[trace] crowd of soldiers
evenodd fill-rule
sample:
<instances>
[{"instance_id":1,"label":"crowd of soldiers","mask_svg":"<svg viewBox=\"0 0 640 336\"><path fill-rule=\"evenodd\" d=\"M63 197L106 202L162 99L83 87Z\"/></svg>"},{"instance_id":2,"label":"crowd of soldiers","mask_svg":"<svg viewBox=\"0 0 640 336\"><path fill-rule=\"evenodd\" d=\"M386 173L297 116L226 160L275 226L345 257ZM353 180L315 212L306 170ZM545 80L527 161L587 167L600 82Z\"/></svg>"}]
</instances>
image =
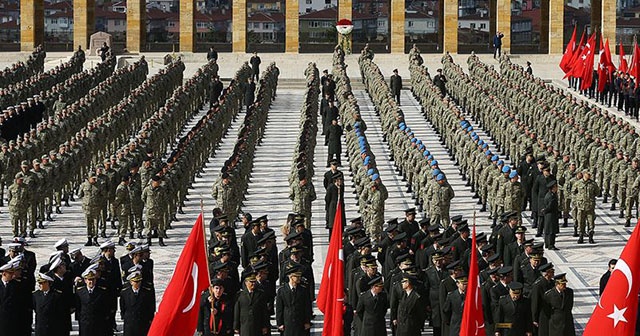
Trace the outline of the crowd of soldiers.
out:
<instances>
[{"instance_id":1,"label":"crowd of soldiers","mask_svg":"<svg viewBox=\"0 0 640 336\"><path fill-rule=\"evenodd\" d=\"M103 83L92 82L93 86L87 88L70 85L87 94L78 101L66 107L63 100L57 100L54 106L57 110L53 113L47 105L40 106L39 97L34 97L34 106L44 109L44 114L51 114L47 119L39 122L35 128L23 134L19 134L16 140L11 140L2 144L0 155L0 196L4 195L3 191L5 185L10 186L17 172L23 171L21 166L25 160L30 167L35 158L40 159L45 156L56 167L62 165L65 154L70 152L70 143L63 140L71 138L85 125L94 118L103 114L115 103L108 98L119 99L144 80L148 71L147 64L143 60L129 67L118 70L110 77L116 60L111 60L103 66L97 66L95 71L90 71L86 74L96 79L106 78ZM49 207L55 200L56 212L60 213L61 200L69 200L69 188L63 185L52 191L54 198L50 198ZM44 96L54 95L53 91L47 91ZM65 171L55 171L53 179L59 174ZM4 205L1 198L0 205ZM63 193L61 188L66 188Z\"/></svg>"},{"instance_id":2,"label":"crowd of soldiers","mask_svg":"<svg viewBox=\"0 0 640 336\"><path fill-rule=\"evenodd\" d=\"M75 248L71 250L66 239L58 240L54 246L55 251L44 264L37 267L36 255L27 248L28 244L24 238L16 237L8 246L7 255L0 258L0 306L0 329L5 333L17 335L31 335L33 330L38 335L69 335L72 329L72 317L78 322L79 334L84 336L93 335L105 336L112 335L117 331L116 316L119 307L121 318L124 322L123 335L146 335L155 313L155 294L153 272L154 263L150 256L149 246L130 243L126 246L126 253L118 258L115 254L116 250L115 243L106 241L100 245L97 254L83 252L81 248Z\"/></svg>"},{"instance_id":3,"label":"crowd of soldiers","mask_svg":"<svg viewBox=\"0 0 640 336\"><path fill-rule=\"evenodd\" d=\"M46 72L37 73L23 81L18 82L3 87L0 91L0 108L5 108L19 104L26 101L33 96L42 92L67 79L83 70L85 59L84 52L75 52L69 61L57 66Z\"/></svg>"},{"instance_id":4,"label":"crowd of soldiers","mask_svg":"<svg viewBox=\"0 0 640 336\"><path fill-rule=\"evenodd\" d=\"M0 89L16 83L21 82L35 75L44 71L44 64L46 57L46 53L42 45L38 45L29 56L26 62L19 61L7 67L0 72Z\"/></svg>"},{"instance_id":5,"label":"crowd of soldiers","mask_svg":"<svg viewBox=\"0 0 640 336\"><path fill-rule=\"evenodd\" d=\"M295 213L302 213L305 217L305 224L306 228L311 228L312 203L317 197L314 186L311 179L315 174L314 167L314 157L318 127L319 103L318 99L320 92L320 83L319 72L314 62L310 63L305 70L306 86L300 120L298 137L288 180L290 187L289 199L293 202L292 211Z\"/></svg>"},{"instance_id":6,"label":"crowd of soldiers","mask_svg":"<svg viewBox=\"0 0 640 336\"><path fill-rule=\"evenodd\" d=\"M352 91L350 79L347 74L347 69L341 49L337 47L333 59L333 76L336 80L336 91L335 95L338 103L337 114L334 112L336 120L340 120L346 130L345 135L346 153L349 159L349 170L352 176L354 192L357 205L365 223L367 232L376 242L380 239L381 229L384 219L384 205L389 193L381 179L377 166L375 156L366 136L367 125L361 116L357 101ZM327 197L325 201L327 205L327 226L332 226L335 209L333 209L336 199L330 200L328 195L333 195L327 185L336 184L340 185L339 189L342 194L340 198L343 202L343 173L337 169L340 164L339 158L333 158L337 161L331 162L331 172L333 176L325 175L325 187L327 191ZM330 183L331 179L340 181Z\"/></svg>"},{"instance_id":7,"label":"crowd of soldiers","mask_svg":"<svg viewBox=\"0 0 640 336\"><path fill-rule=\"evenodd\" d=\"M266 124L269 109L274 98L279 74L279 69L272 62L263 73L259 81L259 86L257 96L247 106L246 114L239 130L232 154L224 163L219 177L212 187L212 195L216 202L217 206L230 221L236 220L250 180L250 173L253 167L253 160L257 146L261 143ZM243 86L246 104L246 86L251 85L253 78L250 72ZM247 76L244 69L241 77Z\"/></svg>"}]
</instances>

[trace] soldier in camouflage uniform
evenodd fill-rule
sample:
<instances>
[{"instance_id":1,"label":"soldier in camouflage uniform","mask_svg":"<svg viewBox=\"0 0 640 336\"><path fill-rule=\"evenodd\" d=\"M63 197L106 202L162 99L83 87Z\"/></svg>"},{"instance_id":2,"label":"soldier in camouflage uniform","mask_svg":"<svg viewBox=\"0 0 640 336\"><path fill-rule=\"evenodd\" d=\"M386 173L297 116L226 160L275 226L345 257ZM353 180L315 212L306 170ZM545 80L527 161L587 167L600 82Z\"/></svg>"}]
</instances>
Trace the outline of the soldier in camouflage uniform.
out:
<instances>
[{"instance_id":1,"label":"soldier in camouflage uniform","mask_svg":"<svg viewBox=\"0 0 640 336\"><path fill-rule=\"evenodd\" d=\"M101 196L96 174L92 171L85 182L83 182L79 189L78 195L82 200L82 207L85 214L87 229L87 235L88 239L85 246L99 246L97 239L98 237L98 227L101 208Z\"/></svg>"},{"instance_id":2,"label":"soldier in camouflage uniform","mask_svg":"<svg viewBox=\"0 0 640 336\"><path fill-rule=\"evenodd\" d=\"M236 200L234 200L233 186L231 182L232 178L230 174L226 173L222 173L221 178L214 185L212 189L212 196L216 201L216 207L220 208L227 217L232 221L234 221L237 215L237 206Z\"/></svg>"},{"instance_id":3,"label":"soldier in camouflage uniform","mask_svg":"<svg viewBox=\"0 0 640 336\"><path fill-rule=\"evenodd\" d=\"M13 230L13 234L15 237L26 236L27 212L29 205L29 193L28 188L24 183L24 174L20 172L15 175L15 181L8 189L7 194L10 218Z\"/></svg>"},{"instance_id":4,"label":"soldier in camouflage uniform","mask_svg":"<svg viewBox=\"0 0 640 336\"><path fill-rule=\"evenodd\" d=\"M119 228L119 239L118 244L123 247L126 243L127 231L130 231L130 239L134 239L134 228L130 227L131 211L131 204L129 187L130 177L128 174L121 177L121 183L117 186L112 205L114 210L113 215L117 216Z\"/></svg>"},{"instance_id":5,"label":"soldier in camouflage uniform","mask_svg":"<svg viewBox=\"0 0 640 336\"><path fill-rule=\"evenodd\" d=\"M145 187L142 193L142 200L144 203L146 210L146 223L144 235L147 237L147 244L151 245L152 236L157 236L159 241L158 244L161 246L167 246L164 242L166 213L166 197L164 188L161 187L160 183L161 179L160 176L154 175L151 180L151 183Z\"/></svg>"},{"instance_id":6,"label":"soldier in camouflage uniform","mask_svg":"<svg viewBox=\"0 0 640 336\"><path fill-rule=\"evenodd\" d=\"M579 234L578 244L582 244L586 232L588 236L590 245L595 243L593 238L595 226L595 198L601 194L601 191L599 187L591 178L591 174L588 169L584 169L582 173L583 177L582 180L577 181L573 189L577 211L577 218Z\"/></svg>"},{"instance_id":7,"label":"soldier in camouflage uniform","mask_svg":"<svg viewBox=\"0 0 640 336\"><path fill-rule=\"evenodd\" d=\"M293 212L303 214L305 219L305 227L310 230L311 224L311 219L312 211L311 206L313 201L317 198L313 184L309 182L305 170L298 171L298 177L299 181L298 184L292 184L290 190L289 198L293 201Z\"/></svg>"},{"instance_id":8,"label":"soldier in camouflage uniform","mask_svg":"<svg viewBox=\"0 0 640 336\"><path fill-rule=\"evenodd\" d=\"M380 234L382 231L382 227L384 223L384 204L388 196L388 192L381 180L379 174L374 174L372 176L366 192L363 192L361 198L365 205L363 216L364 218L365 230L369 237L371 237L372 241L376 243L381 239Z\"/></svg>"},{"instance_id":9,"label":"soldier in camouflage uniform","mask_svg":"<svg viewBox=\"0 0 640 336\"><path fill-rule=\"evenodd\" d=\"M440 173L435 177L436 185L428 191L427 198L431 200L430 215L432 225L442 225L445 229L449 227L450 222L449 211L451 201L455 196L453 189L447 181L443 173Z\"/></svg>"}]
</instances>

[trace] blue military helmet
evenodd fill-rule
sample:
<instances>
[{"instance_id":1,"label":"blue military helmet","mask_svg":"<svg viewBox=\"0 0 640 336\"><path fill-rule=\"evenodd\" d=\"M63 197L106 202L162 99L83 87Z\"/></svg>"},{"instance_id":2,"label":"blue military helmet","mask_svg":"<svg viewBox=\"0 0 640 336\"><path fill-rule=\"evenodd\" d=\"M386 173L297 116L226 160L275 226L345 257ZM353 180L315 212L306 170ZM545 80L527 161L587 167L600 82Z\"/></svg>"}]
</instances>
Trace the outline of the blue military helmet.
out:
<instances>
[{"instance_id":1,"label":"blue military helmet","mask_svg":"<svg viewBox=\"0 0 640 336\"><path fill-rule=\"evenodd\" d=\"M399 128L401 131L405 131L406 127L404 125L400 125Z\"/></svg>"},{"instance_id":2,"label":"blue military helmet","mask_svg":"<svg viewBox=\"0 0 640 336\"><path fill-rule=\"evenodd\" d=\"M478 138L478 134L477 136L476 132L471 132L471 137L476 138Z\"/></svg>"},{"instance_id":3,"label":"blue military helmet","mask_svg":"<svg viewBox=\"0 0 640 336\"><path fill-rule=\"evenodd\" d=\"M436 176L436 181L440 181L445 179L445 178L444 174L441 173Z\"/></svg>"},{"instance_id":4,"label":"blue military helmet","mask_svg":"<svg viewBox=\"0 0 640 336\"><path fill-rule=\"evenodd\" d=\"M493 155L491 159L492 162L495 162L499 160L499 156L497 155Z\"/></svg>"},{"instance_id":5,"label":"blue military helmet","mask_svg":"<svg viewBox=\"0 0 640 336\"><path fill-rule=\"evenodd\" d=\"M417 138L411 138L410 142L411 140L411 143L416 143L417 142Z\"/></svg>"},{"instance_id":6,"label":"blue military helmet","mask_svg":"<svg viewBox=\"0 0 640 336\"><path fill-rule=\"evenodd\" d=\"M504 165L504 161L502 160L498 160L497 165L502 166L500 165Z\"/></svg>"},{"instance_id":7,"label":"blue military helmet","mask_svg":"<svg viewBox=\"0 0 640 336\"><path fill-rule=\"evenodd\" d=\"M361 148L360 153L361 154L365 154L367 152L366 148Z\"/></svg>"},{"instance_id":8,"label":"blue military helmet","mask_svg":"<svg viewBox=\"0 0 640 336\"><path fill-rule=\"evenodd\" d=\"M508 166L504 166L502 169L502 173L509 173L511 170L512 169Z\"/></svg>"},{"instance_id":9,"label":"blue military helmet","mask_svg":"<svg viewBox=\"0 0 640 336\"><path fill-rule=\"evenodd\" d=\"M491 151L490 150L486 150L485 153L486 156L491 156L493 155ZM487 147L484 146L487 144L483 145L483 149Z\"/></svg>"},{"instance_id":10,"label":"blue military helmet","mask_svg":"<svg viewBox=\"0 0 640 336\"><path fill-rule=\"evenodd\" d=\"M484 146L484 142L481 138L478 142L478 145L482 146L483 144Z\"/></svg>"},{"instance_id":11,"label":"blue military helmet","mask_svg":"<svg viewBox=\"0 0 640 336\"><path fill-rule=\"evenodd\" d=\"M422 141L419 139L418 138L416 142L418 145L422 144Z\"/></svg>"},{"instance_id":12,"label":"blue military helmet","mask_svg":"<svg viewBox=\"0 0 640 336\"><path fill-rule=\"evenodd\" d=\"M400 122L399 125L400 128L402 129L406 128L406 124L404 122Z\"/></svg>"},{"instance_id":13,"label":"blue military helmet","mask_svg":"<svg viewBox=\"0 0 640 336\"><path fill-rule=\"evenodd\" d=\"M424 144L420 144L418 148L420 149L418 150L421 150L425 148Z\"/></svg>"},{"instance_id":14,"label":"blue military helmet","mask_svg":"<svg viewBox=\"0 0 640 336\"><path fill-rule=\"evenodd\" d=\"M370 157L368 156L366 156L363 161L363 165L368 165L370 161Z\"/></svg>"},{"instance_id":15,"label":"blue military helmet","mask_svg":"<svg viewBox=\"0 0 640 336\"><path fill-rule=\"evenodd\" d=\"M484 149L488 148L488 144L486 143L485 142L482 146L482 149Z\"/></svg>"},{"instance_id":16,"label":"blue military helmet","mask_svg":"<svg viewBox=\"0 0 640 336\"><path fill-rule=\"evenodd\" d=\"M361 122L358 121L354 122L353 126L354 128L358 128L360 127L360 123Z\"/></svg>"},{"instance_id":17,"label":"blue military helmet","mask_svg":"<svg viewBox=\"0 0 640 336\"><path fill-rule=\"evenodd\" d=\"M426 158L429 160L433 160L434 159L433 155L430 155Z\"/></svg>"},{"instance_id":18,"label":"blue military helmet","mask_svg":"<svg viewBox=\"0 0 640 336\"><path fill-rule=\"evenodd\" d=\"M436 176L441 173L441 170L439 169L435 169L433 170L432 171L432 176Z\"/></svg>"},{"instance_id":19,"label":"blue military helmet","mask_svg":"<svg viewBox=\"0 0 640 336\"><path fill-rule=\"evenodd\" d=\"M468 126L468 122L465 120L461 120L460 123L461 126L465 127L467 124Z\"/></svg>"},{"instance_id":20,"label":"blue military helmet","mask_svg":"<svg viewBox=\"0 0 640 336\"><path fill-rule=\"evenodd\" d=\"M431 162L431 166L435 166L438 165L438 161L437 160L434 160Z\"/></svg>"},{"instance_id":21,"label":"blue military helmet","mask_svg":"<svg viewBox=\"0 0 640 336\"><path fill-rule=\"evenodd\" d=\"M407 125L405 131L409 133L411 132L411 128L408 126Z\"/></svg>"},{"instance_id":22,"label":"blue military helmet","mask_svg":"<svg viewBox=\"0 0 640 336\"><path fill-rule=\"evenodd\" d=\"M412 136L415 134L411 131L409 131L408 134L408 136Z\"/></svg>"},{"instance_id":23,"label":"blue military helmet","mask_svg":"<svg viewBox=\"0 0 640 336\"><path fill-rule=\"evenodd\" d=\"M466 130L469 132L472 132L473 131L473 127L470 125L469 125Z\"/></svg>"},{"instance_id":24,"label":"blue military helmet","mask_svg":"<svg viewBox=\"0 0 640 336\"><path fill-rule=\"evenodd\" d=\"M375 172L374 168L370 168L367 172L367 175L370 176L374 174Z\"/></svg>"},{"instance_id":25,"label":"blue military helmet","mask_svg":"<svg viewBox=\"0 0 640 336\"><path fill-rule=\"evenodd\" d=\"M425 150L423 153L423 155L425 158L429 156L430 154L428 150Z\"/></svg>"},{"instance_id":26,"label":"blue military helmet","mask_svg":"<svg viewBox=\"0 0 640 336\"><path fill-rule=\"evenodd\" d=\"M374 181L378 179L380 177L379 174L373 174L371 178L372 181Z\"/></svg>"},{"instance_id":27,"label":"blue military helmet","mask_svg":"<svg viewBox=\"0 0 640 336\"><path fill-rule=\"evenodd\" d=\"M514 178L518 176L518 174L516 170L514 170L510 172L509 177L510 179Z\"/></svg>"}]
</instances>

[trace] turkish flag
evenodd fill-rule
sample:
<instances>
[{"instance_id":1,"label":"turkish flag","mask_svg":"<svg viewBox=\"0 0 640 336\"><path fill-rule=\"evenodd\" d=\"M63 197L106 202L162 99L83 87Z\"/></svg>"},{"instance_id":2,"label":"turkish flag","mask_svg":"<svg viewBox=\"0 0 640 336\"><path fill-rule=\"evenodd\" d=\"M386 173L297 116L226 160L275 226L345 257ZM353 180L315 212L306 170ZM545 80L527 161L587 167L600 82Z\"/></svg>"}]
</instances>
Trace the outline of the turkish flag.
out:
<instances>
[{"instance_id":1,"label":"turkish flag","mask_svg":"<svg viewBox=\"0 0 640 336\"><path fill-rule=\"evenodd\" d=\"M628 65L626 60L625 58L625 54L622 42L620 42L619 49L619 70L624 73L627 73L628 69Z\"/></svg>"},{"instance_id":2,"label":"turkish flag","mask_svg":"<svg viewBox=\"0 0 640 336\"><path fill-rule=\"evenodd\" d=\"M564 79L568 77L580 77L582 69L576 70L576 64L577 62L583 54L585 47L584 43L585 33L581 34L581 39L577 46L574 50L570 60L567 65L569 70L565 74Z\"/></svg>"},{"instance_id":3,"label":"turkish flag","mask_svg":"<svg viewBox=\"0 0 640 336\"><path fill-rule=\"evenodd\" d=\"M634 47L631 62L628 73L638 79L638 75L640 71L640 48L637 43L637 41L634 42Z\"/></svg>"},{"instance_id":4,"label":"turkish flag","mask_svg":"<svg viewBox=\"0 0 640 336\"><path fill-rule=\"evenodd\" d=\"M559 66L563 71L566 75L570 70L570 61L572 60L576 46L576 27L574 24L574 30L572 34L571 38L566 48L562 58L560 62Z\"/></svg>"},{"instance_id":5,"label":"turkish flag","mask_svg":"<svg viewBox=\"0 0 640 336\"><path fill-rule=\"evenodd\" d=\"M600 49L598 71L598 92L603 92L606 84L611 81L611 77L616 68L612 61L612 59L609 47L609 42L607 38L604 46L602 46L602 37L600 43Z\"/></svg>"},{"instance_id":6,"label":"turkish flag","mask_svg":"<svg viewBox=\"0 0 640 336\"><path fill-rule=\"evenodd\" d=\"M595 47L596 40L596 36L594 32L587 43L587 47L583 57L584 61L582 65L582 75L580 76L582 79L580 89L582 90L586 90L590 88L593 81L594 64L596 45Z\"/></svg>"},{"instance_id":7,"label":"turkish flag","mask_svg":"<svg viewBox=\"0 0 640 336\"><path fill-rule=\"evenodd\" d=\"M323 336L341 336L344 334L343 325L344 301L344 267L342 237L342 203L339 199L334 219L334 224L331 236L322 278L316 302L319 309L324 315L324 327L322 333Z\"/></svg>"},{"instance_id":8,"label":"turkish flag","mask_svg":"<svg viewBox=\"0 0 640 336\"><path fill-rule=\"evenodd\" d=\"M205 246L205 235L202 212L197 218L176 265L173 275L164 293L163 297L149 331L148 335L159 336L193 335L196 329L199 311L199 302L201 293L208 288L210 282L207 257Z\"/></svg>"},{"instance_id":9,"label":"turkish flag","mask_svg":"<svg viewBox=\"0 0 640 336\"><path fill-rule=\"evenodd\" d=\"M638 305L638 296L640 289L640 228L640 220L630 237L619 258L614 270L611 274L607 285L586 326L583 336L598 336L605 335L609 336L628 335L634 335L635 329Z\"/></svg>"},{"instance_id":10,"label":"turkish flag","mask_svg":"<svg viewBox=\"0 0 640 336\"><path fill-rule=\"evenodd\" d=\"M466 293L460 331L459 335L464 336L485 336L486 334L483 313L482 300L480 287L478 263L477 258L476 233L475 222L472 229L472 242L471 247L475 250L471 253L471 257L469 265L468 284Z\"/></svg>"}]
</instances>

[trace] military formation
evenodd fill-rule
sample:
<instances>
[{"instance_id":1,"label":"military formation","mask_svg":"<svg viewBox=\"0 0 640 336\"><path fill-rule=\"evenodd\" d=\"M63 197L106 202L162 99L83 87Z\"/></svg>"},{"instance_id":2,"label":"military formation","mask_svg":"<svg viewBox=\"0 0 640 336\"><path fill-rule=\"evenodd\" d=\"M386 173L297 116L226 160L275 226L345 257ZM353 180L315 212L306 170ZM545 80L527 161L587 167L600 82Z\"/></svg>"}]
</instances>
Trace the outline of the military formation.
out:
<instances>
[{"instance_id":1,"label":"military formation","mask_svg":"<svg viewBox=\"0 0 640 336\"><path fill-rule=\"evenodd\" d=\"M347 68L344 62L344 56L339 48L333 59L333 74L336 81L336 96L338 104L338 116L346 129L345 140L349 162L349 170L353 176L353 186L358 208L362 216L366 231L376 243L381 239L382 227L384 223L384 206L388 196L388 192L381 179L377 166L375 156L366 136L367 125L360 114L360 109L352 90L350 79L347 74ZM327 221L332 220L331 214L327 212ZM343 178L338 174L334 174L334 178Z\"/></svg>"},{"instance_id":2,"label":"military formation","mask_svg":"<svg viewBox=\"0 0 640 336\"><path fill-rule=\"evenodd\" d=\"M595 107L591 108L539 80L501 55L499 73L473 55L468 59L469 75L445 53L437 76L431 77L416 46L409 53L412 94L421 105L424 118L433 126L448 157L435 157L425 139L418 139L400 108L401 79L396 72L390 84L373 61L374 53L366 46L358 60L364 86L374 106L395 170L415 205L405 210L403 217L390 219L384 203L389 196L378 169L340 47L336 47L331 71L321 75L313 62L304 71L306 83L297 139L288 179L292 211L281 231L286 247L280 251L267 215L253 217L244 207L255 155L267 126L269 109L276 96L279 70L273 62L258 76L258 63L244 64L225 88L217 79L218 66L214 58L185 81L185 64L177 58L149 79L145 58L114 72L115 57L86 72L65 75L67 68L58 70L56 79L42 81L41 94L10 110L1 126L21 121L23 125L3 142L0 170L14 237L0 261L0 329L19 334L70 334L74 313L82 335L114 335L117 312L124 323L124 335L146 335L155 312L155 290L150 245L164 246L195 182L240 112L247 107L230 156L226 159L211 192L216 205L210 227L209 254L211 285L199 298L198 334L206 335L256 334L310 335L316 282L313 269L312 203L318 198L313 184L316 138L320 129L328 149L323 184L325 191L325 224L331 235L339 203L354 196L361 217L348 220L343 212L345 334L366 335L418 335L429 328L436 335L459 335L472 252L477 255L486 333L501 335L575 335L572 312L573 293L564 274L557 274L544 255L546 250L556 250L556 236L571 220L578 243L594 243L596 200L611 204L629 226L638 205L640 182L637 136L633 126ZM34 238L54 222L52 216L76 198L81 199L86 227L86 251L98 247L100 251L93 259L61 239L54 247L56 251L37 271L35 255L28 250L25 237ZM455 194L437 160L452 160L483 213L492 220L491 232L471 234L472 219L449 211ZM33 77L10 79L19 89ZM70 63L84 62L84 53L79 50ZM117 244L128 250L119 260L115 255ZM353 185L345 187L343 174L352 174ZM533 226L527 230L522 219L530 214ZM104 240L114 230L117 241ZM188 121L196 121L192 128L184 128Z\"/></svg>"},{"instance_id":3,"label":"military formation","mask_svg":"<svg viewBox=\"0 0 640 336\"><path fill-rule=\"evenodd\" d=\"M212 187L212 196L218 207L229 220L233 222L237 219L240 208L250 181L250 175L253 165L253 160L257 146L259 146L265 129L269 109L272 101L275 97L275 91L280 70L272 62L263 73L259 81L258 93L255 98L248 106L244 120L239 129L233 152L224 164L219 177ZM242 91L246 93L246 86L250 85L246 80ZM242 77L246 76L246 71L243 70Z\"/></svg>"},{"instance_id":4,"label":"military formation","mask_svg":"<svg viewBox=\"0 0 640 336\"><path fill-rule=\"evenodd\" d=\"M292 212L304 214L305 218L305 225L307 229L311 229L312 202L316 200L317 196L311 178L315 175L314 166L314 156L316 145L316 137L318 129L318 125L319 103L318 99L320 92L320 81L319 72L315 64L311 62L305 71L305 75L307 82L307 89L305 93L304 102L301 111L300 124L296 147L294 151L291 169L288 180L290 187L289 197L293 203Z\"/></svg>"}]
</instances>

